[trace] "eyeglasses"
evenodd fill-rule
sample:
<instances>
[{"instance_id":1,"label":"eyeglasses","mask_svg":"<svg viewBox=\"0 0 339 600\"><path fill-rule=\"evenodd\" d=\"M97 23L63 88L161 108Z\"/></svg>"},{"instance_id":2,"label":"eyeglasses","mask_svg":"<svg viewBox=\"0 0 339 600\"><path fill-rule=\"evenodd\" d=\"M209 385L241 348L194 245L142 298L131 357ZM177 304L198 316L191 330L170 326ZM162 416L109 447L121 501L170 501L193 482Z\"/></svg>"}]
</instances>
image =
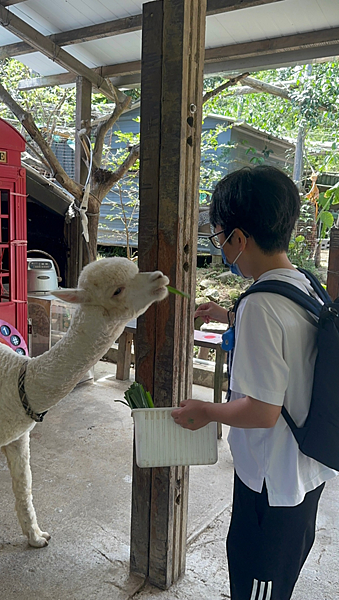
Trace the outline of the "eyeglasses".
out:
<instances>
[{"instance_id":1,"label":"eyeglasses","mask_svg":"<svg viewBox=\"0 0 339 600\"><path fill-rule=\"evenodd\" d=\"M226 236L225 233L228 230L222 230L210 236L208 236L208 238L214 247L218 249L221 249L230 238L234 232L234 228L231 233ZM221 243L218 236L221 234L225 234L225 238L224 242ZM241 228L238 228L242 231L246 238L248 238L249 236L250 235Z\"/></svg>"},{"instance_id":2,"label":"eyeglasses","mask_svg":"<svg viewBox=\"0 0 339 600\"><path fill-rule=\"evenodd\" d=\"M222 230L210 236L207 237L215 248L220 249L222 248L226 240L222 243L220 241L218 236L221 234L225 234L225 231L227 230Z\"/></svg>"}]
</instances>

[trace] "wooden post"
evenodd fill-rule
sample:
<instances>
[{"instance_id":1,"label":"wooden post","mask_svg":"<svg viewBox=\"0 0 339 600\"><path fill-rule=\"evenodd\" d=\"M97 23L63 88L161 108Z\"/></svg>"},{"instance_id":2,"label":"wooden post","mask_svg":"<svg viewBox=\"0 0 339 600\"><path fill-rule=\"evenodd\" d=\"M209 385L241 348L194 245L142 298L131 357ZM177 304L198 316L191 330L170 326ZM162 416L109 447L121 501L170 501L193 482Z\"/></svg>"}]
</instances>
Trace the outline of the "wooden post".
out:
<instances>
[{"instance_id":1,"label":"wooden post","mask_svg":"<svg viewBox=\"0 0 339 600\"><path fill-rule=\"evenodd\" d=\"M206 0L157 0L143 5L143 38L141 100L141 148L139 241L139 268L144 271L160 269L169 276L172 285L192 295L190 300L173 295L161 303L153 306L139 319L136 340L136 378L152 393L156 406L177 406L181 400L191 396L193 365L195 274L197 242L200 156ZM149 577L150 582L163 589L167 588L184 572L186 553L188 487L188 467L140 469L134 463L133 476L131 544L131 570Z\"/></svg>"},{"instance_id":2,"label":"wooden post","mask_svg":"<svg viewBox=\"0 0 339 600\"><path fill-rule=\"evenodd\" d=\"M83 161L84 153L79 139L78 132L84 127L86 123L90 123L91 117L91 98L92 84L85 78L78 76L76 79L76 120L75 143L75 169L74 178L77 183L85 184L88 172L86 166ZM69 287L76 287L79 275L84 263L83 255L84 247L81 224L80 219L78 214L73 218L70 223L65 225L65 236L67 241L68 249L66 284Z\"/></svg>"},{"instance_id":3,"label":"wooden post","mask_svg":"<svg viewBox=\"0 0 339 600\"><path fill-rule=\"evenodd\" d=\"M117 365L116 372L116 380L125 380L129 379L130 370L131 362L131 348L133 340L133 333L128 332L124 331L119 338L118 343Z\"/></svg>"},{"instance_id":4,"label":"wooden post","mask_svg":"<svg viewBox=\"0 0 339 600\"><path fill-rule=\"evenodd\" d=\"M332 299L335 300L339 295L339 228L333 227L330 232L330 244L329 257L327 279L327 290Z\"/></svg>"}]
</instances>

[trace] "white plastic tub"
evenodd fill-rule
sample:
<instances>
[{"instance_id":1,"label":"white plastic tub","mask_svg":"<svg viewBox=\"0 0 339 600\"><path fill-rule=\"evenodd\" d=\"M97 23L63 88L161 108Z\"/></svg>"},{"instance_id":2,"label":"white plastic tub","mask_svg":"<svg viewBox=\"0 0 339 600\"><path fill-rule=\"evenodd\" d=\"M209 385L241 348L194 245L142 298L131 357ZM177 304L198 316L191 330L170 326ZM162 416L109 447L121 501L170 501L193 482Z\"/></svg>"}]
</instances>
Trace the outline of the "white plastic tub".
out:
<instances>
[{"instance_id":1,"label":"white plastic tub","mask_svg":"<svg viewBox=\"0 0 339 600\"><path fill-rule=\"evenodd\" d=\"M186 465L216 464L218 458L217 439L217 423L211 423L196 431L185 429L175 423L171 415L173 407L155 408L136 409L132 411L135 426L136 460L138 467L156 467Z\"/></svg>"}]
</instances>

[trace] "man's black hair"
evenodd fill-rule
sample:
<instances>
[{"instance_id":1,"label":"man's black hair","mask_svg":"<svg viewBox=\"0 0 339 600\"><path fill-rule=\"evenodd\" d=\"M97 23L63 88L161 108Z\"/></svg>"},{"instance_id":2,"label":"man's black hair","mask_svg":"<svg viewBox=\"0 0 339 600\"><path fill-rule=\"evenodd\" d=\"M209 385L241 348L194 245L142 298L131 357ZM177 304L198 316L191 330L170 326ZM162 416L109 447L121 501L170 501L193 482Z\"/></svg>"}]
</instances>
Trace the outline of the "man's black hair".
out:
<instances>
[{"instance_id":1,"label":"man's black hair","mask_svg":"<svg viewBox=\"0 0 339 600\"><path fill-rule=\"evenodd\" d=\"M212 201L210 211L210 221L213 226L220 225L225 231L225 236L229 235L234 228L239 228L250 234L263 252L268 253L287 251L292 231L300 212L300 196L297 188L291 179L279 169L271 166L257 166L252 168L246 167L228 174L217 184L212 196Z\"/></svg>"}]
</instances>

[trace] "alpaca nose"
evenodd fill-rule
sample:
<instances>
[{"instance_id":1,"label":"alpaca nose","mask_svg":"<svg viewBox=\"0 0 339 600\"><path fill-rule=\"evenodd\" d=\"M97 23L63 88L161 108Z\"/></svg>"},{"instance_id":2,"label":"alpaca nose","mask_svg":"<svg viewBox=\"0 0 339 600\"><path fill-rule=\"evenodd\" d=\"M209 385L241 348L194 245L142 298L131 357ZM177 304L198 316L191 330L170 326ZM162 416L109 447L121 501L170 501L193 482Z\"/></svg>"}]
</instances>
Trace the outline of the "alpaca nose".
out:
<instances>
[{"instance_id":1,"label":"alpaca nose","mask_svg":"<svg viewBox=\"0 0 339 600\"><path fill-rule=\"evenodd\" d=\"M163 277L164 277L163 273L160 271L156 271L152 273L151 274L151 280L154 281Z\"/></svg>"}]
</instances>

